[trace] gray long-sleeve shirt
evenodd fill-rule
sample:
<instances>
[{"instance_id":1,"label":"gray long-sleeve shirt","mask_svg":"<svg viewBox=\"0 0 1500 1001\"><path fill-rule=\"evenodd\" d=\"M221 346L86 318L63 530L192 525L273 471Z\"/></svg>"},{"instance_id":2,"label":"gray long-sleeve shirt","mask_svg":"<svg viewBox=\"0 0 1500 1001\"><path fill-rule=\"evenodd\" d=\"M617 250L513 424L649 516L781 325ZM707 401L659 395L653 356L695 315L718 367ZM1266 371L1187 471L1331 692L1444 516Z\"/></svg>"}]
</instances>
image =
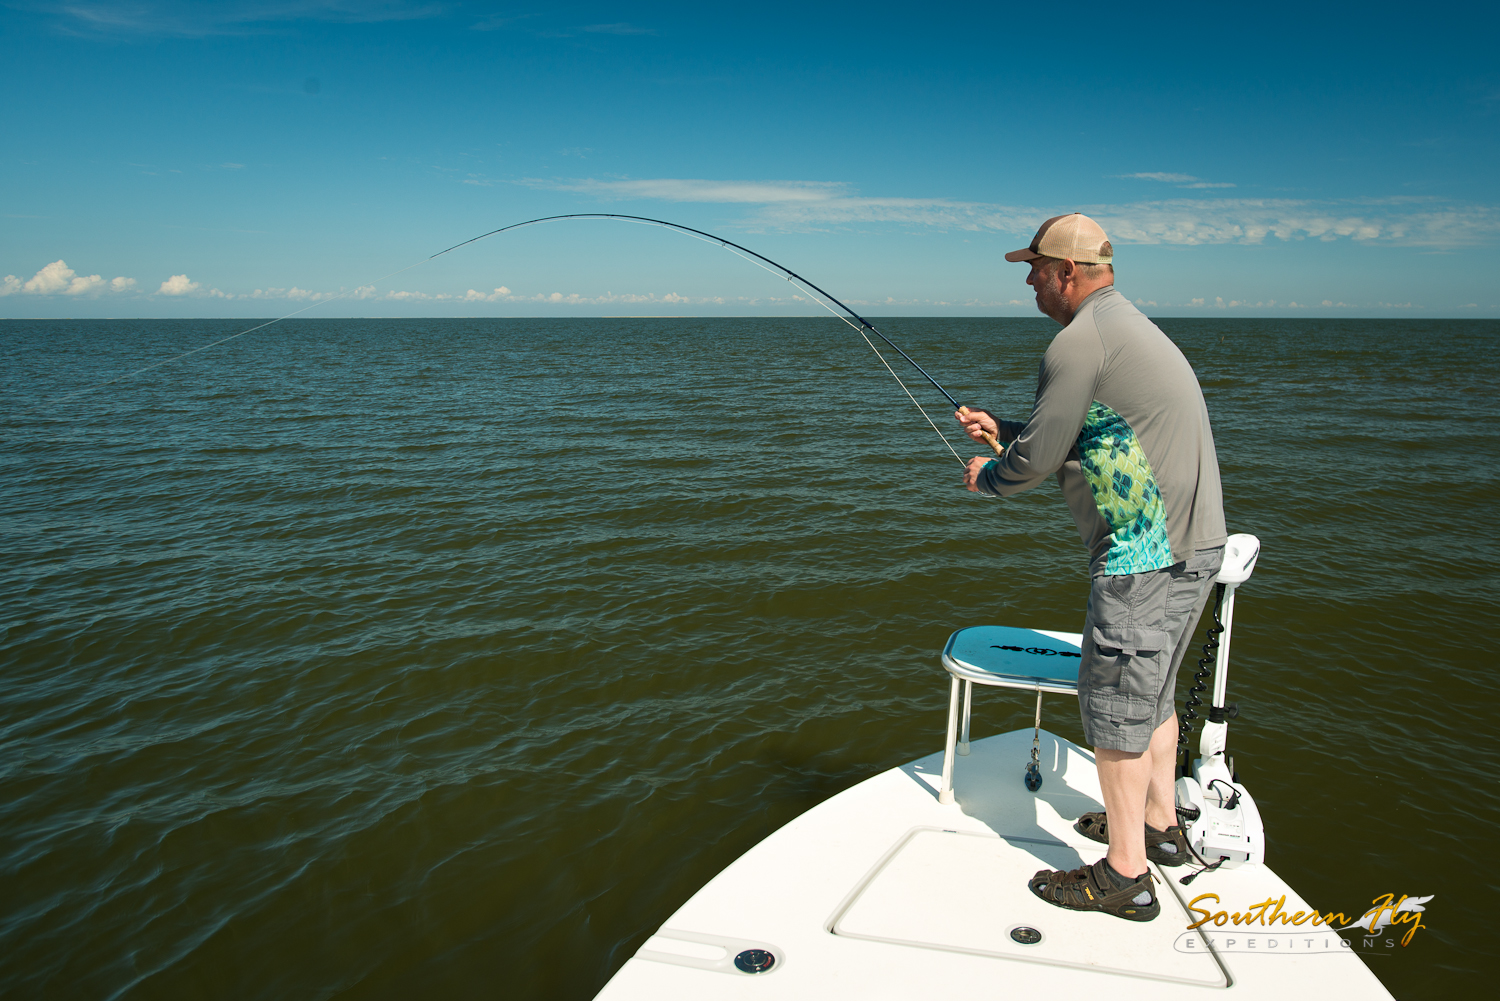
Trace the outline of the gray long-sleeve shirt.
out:
<instances>
[{"instance_id":1,"label":"gray long-sleeve shirt","mask_svg":"<svg viewBox=\"0 0 1500 1001\"><path fill-rule=\"evenodd\" d=\"M1219 469L1205 400L1192 368L1177 346L1113 286L1090 293L1068 325L1053 340L1041 362L1034 408L1028 422L1001 421L1001 437L1010 441L1004 456L985 465L976 483L982 491L1004 497L1031 488L1054 472L1089 553L1092 575L1136 573L1171 566L1199 550L1224 544L1226 534Z\"/></svg>"}]
</instances>

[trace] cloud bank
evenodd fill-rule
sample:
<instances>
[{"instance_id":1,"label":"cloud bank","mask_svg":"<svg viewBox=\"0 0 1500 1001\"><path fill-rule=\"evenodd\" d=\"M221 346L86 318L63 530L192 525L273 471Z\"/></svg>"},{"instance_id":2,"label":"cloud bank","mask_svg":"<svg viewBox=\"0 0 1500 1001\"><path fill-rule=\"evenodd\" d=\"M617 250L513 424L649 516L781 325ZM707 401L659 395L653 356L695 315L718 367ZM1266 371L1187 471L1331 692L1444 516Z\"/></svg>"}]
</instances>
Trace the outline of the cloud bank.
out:
<instances>
[{"instance_id":1,"label":"cloud bank","mask_svg":"<svg viewBox=\"0 0 1500 1001\"><path fill-rule=\"evenodd\" d=\"M815 203L848 198L848 185L836 182L786 181L717 181L697 179L662 179L616 180L583 179L563 180L524 179L520 183L529 187L586 194L613 199L647 199L680 202L775 204L792 202Z\"/></svg>"},{"instance_id":2,"label":"cloud bank","mask_svg":"<svg viewBox=\"0 0 1500 1001\"><path fill-rule=\"evenodd\" d=\"M0 296L19 294L50 296L56 295L93 297L106 293L121 293L133 289L137 284L135 279L119 276L107 281L98 274L84 276L77 273L61 259L43 267L30 279L23 282L15 275L7 275L0 279Z\"/></svg>"},{"instance_id":3,"label":"cloud bank","mask_svg":"<svg viewBox=\"0 0 1500 1001\"><path fill-rule=\"evenodd\" d=\"M150 295L135 295L136 299L170 298L234 300L274 300L309 304L336 299L398 303L503 304L551 308L618 306L636 309L653 306L677 309L695 305L711 307L798 307L798 311L820 316L813 298L795 294L784 296L688 296L673 292L634 292L593 295L555 291L520 294L503 285L484 292L472 288L463 293L430 292L361 286L351 290L315 291L296 287L255 289L251 292L227 293L193 280L185 273L170 276ZM78 275L61 260L43 267L28 281L9 274L0 281L0 295L84 296L94 298L107 293L129 292L136 288L137 280L121 276L105 282L100 275ZM1180 302L1136 299L1136 305L1147 308L1307 310L1349 308L1412 311L1426 308L1420 304L1383 302L1358 304L1326 299L1317 304L1269 300L1253 301L1204 296ZM849 305L868 309L930 307L993 308L1033 306L1031 298L985 299L973 297L942 299L916 297L867 299L845 297ZM1463 308L1477 308L1477 304L1466 304Z\"/></svg>"},{"instance_id":4,"label":"cloud bank","mask_svg":"<svg viewBox=\"0 0 1500 1001\"><path fill-rule=\"evenodd\" d=\"M781 301L743 298L733 300L723 297L688 297L671 292L661 295L654 293L630 293L618 294L611 292L596 296L556 292L519 295L503 285L487 293L472 289L463 294L438 293L434 294L417 291L391 290L380 294L372 285L356 289L351 298L390 301L431 301L533 303L557 305L645 304L649 303L668 304L709 303L722 305L734 300L748 304L766 301Z\"/></svg>"},{"instance_id":5,"label":"cloud bank","mask_svg":"<svg viewBox=\"0 0 1500 1001\"><path fill-rule=\"evenodd\" d=\"M586 178L512 181L536 188L582 194L605 200L746 205L740 226L798 231L883 224L959 231L1000 233L1025 242L1044 218L1075 207L1099 220L1117 244L1189 246L1242 245L1318 241L1450 250L1494 245L1500 234L1500 206L1457 204L1430 197L1331 200L1189 197L1110 204L1042 208L939 198L863 197L846 183L819 181ZM712 296L690 297L671 292L586 295L557 292L519 294L504 286L456 293L364 287L335 291L272 287L228 293L181 274L170 275L147 295L134 278L79 274L60 259L42 267L28 280L9 274L0 279L0 296L96 297L128 294L135 298L279 300L309 304L330 299L526 304L561 306L725 304L761 305L806 300ZM1308 304L1201 297L1183 303L1147 302L1151 306L1304 309ZM847 299L859 305L1018 306L1019 300L1002 301L910 299L869 302ZM1193 175L1161 172L1128 175L1151 182L1198 184ZM1354 308L1350 304L1329 299L1320 308ZM1381 302L1381 310L1425 307Z\"/></svg>"},{"instance_id":6,"label":"cloud bank","mask_svg":"<svg viewBox=\"0 0 1500 1001\"><path fill-rule=\"evenodd\" d=\"M76 0L72 2L37 1L15 4L55 16L58 24L65 32L120 35L197 37L240 34L261 30L260 25L310 20L339 23L366 23L431 18L443 12L444 4L406 0L220 0L214 3L201 3L190 0L138 0L128 3Z\"/></svg>"},{"instance_id":7,"label":"cloud bank","mask_svg":"<svg viewBox=\"0 0 1500 1001\"><path fill-rule=\"evenodd\" d=\"M517 182L531 187L593 195L602 199L745 204L761 206L746 223L801 230L838 226L882 223L973 231L992 231L1029 237L1045 218L1073 208L1095 217L1117 243L1178 245L1261 244L1269 241L1338 240L1451 250L1491 243L1500 235L1500 209L1487 205L1456 205L1433 198L1350 199L1346 200L1219 198L1188 198L1042 208L936 198L862 197L843 183L807 181L715 181L699 179L531 179ZM1217 182L1200 182L1189 174L1132 174L1148 180L1188 182L1187 187L1218 186Z\"/></svg>"},{"instance_id":8,"label":"cloud bank","mask_svg":"<svg viewBox=\"0 0 1500 1001\"><path fill-rule=\"evenodd\" d=\"M15 295L60 296L95 298L105 294L119 294L135 292L139 283L134 278L118 276L106 281L100 274L80 275L60 259L39 269L30 279L23 281L15 275L7 275L0 279L0 297ZM151 296L216 298L231 299L237 296L232 293L225 293L216 288L204 288L201 283L190 279L186 274L177 274L163 281ZM265 297L258 289L256 294L238 296L244 298Z\"/></svg>"}]
</instances>

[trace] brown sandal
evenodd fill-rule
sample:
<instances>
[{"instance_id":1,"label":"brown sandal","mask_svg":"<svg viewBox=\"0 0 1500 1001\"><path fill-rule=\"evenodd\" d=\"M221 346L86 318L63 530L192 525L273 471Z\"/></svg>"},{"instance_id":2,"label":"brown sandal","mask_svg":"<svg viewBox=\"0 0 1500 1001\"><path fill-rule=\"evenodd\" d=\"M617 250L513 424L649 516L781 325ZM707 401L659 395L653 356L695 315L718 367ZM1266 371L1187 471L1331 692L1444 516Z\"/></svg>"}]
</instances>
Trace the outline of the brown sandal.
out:
<instances>
[{"instance_id":1,"label":"brown sandal","mask_svg":"<svg viewBox=\"0 0 1500 1001\"><path fill-rule=\"evenodd\" d=\"M1178 823L1161 832L1145 824L1145 847L1148 860L1164 866L1176 866L1184 864L1191 858L1184 828ZM1107 817L1103 811L1084 813L1073 826L1077 832L1095 841L1108 844ZM1175 847L1175 851L1160 846L1170 844Z\"/></svg>"},{"instance_id":2,"label":"brown sandal","mask_svg":"<svg viewBox=\"0 0 1500 1001\"><path fill-rule=\"evenodd\" d=\"M1160 904L1154 892L1154 877L1148 872L1121 887L1117 885L1105 859L1071 871L1041 870L1027 883L1032 892L1047 902L1063 908L1084 911L1098 911L1133 921L1150 921L1160 914ZM1137 902L1143 893L1149 898L1146 903Z\"/></svg>"}]
</instances>

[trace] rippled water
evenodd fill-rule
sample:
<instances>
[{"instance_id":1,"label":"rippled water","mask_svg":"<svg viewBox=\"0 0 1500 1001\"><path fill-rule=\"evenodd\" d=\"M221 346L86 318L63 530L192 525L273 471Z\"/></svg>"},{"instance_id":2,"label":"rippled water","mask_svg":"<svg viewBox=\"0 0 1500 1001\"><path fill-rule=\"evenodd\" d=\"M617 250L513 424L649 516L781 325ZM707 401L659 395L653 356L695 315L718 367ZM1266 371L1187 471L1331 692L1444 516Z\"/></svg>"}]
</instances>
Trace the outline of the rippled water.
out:
<instances>
[{"instance_id":1,"label":"rippled water","mask_svg":"<svg viewBox=\"0 0 1500 1001\"><path fill-rule=\"evenodd\" d=\"M95 393L56 398L248 326L231 321L3 321L3 607L0 620L0 992L11 998L589 998L657 925L721 867L798 813L871 774L939 747L947 696L936 653L952 628L986 622L1077 629L1087 588L1083 548L1053 486L1002 503L959 491L957 463L851 331L835 320L292 320ZM1500 323L1466 322L1162 321L1198 369L1216 425L1231 529L1260 535L1265 555L1236 612L1231 749L1266 818L1270 863L1319 907L1357 912L1379 893L1436 894L1413 945L1367 961L1399 998L1487 987L1499 757L1492 642L1500 580L1495 463ZM1024 417L1050 321L901 319L882 326L964 401ZM975 705L978 736L1030 724L1026 699L983 694ZM1074 710L1049 699L1048 727L1081 740Z\"/></svg>"}]
</instances>

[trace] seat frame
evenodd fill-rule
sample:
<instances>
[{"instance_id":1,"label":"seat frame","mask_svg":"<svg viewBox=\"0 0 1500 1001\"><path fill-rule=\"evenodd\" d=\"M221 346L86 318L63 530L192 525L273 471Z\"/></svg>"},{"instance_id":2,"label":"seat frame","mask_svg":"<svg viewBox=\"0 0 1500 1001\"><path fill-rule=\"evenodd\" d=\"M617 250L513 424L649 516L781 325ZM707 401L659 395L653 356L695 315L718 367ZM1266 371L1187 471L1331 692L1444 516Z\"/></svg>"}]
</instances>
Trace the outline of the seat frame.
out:
<instances>
[{"instance_id":1,"label":"seat frame","mask_svg":"<svg viewBox=\"0 0 1500 1001\"><path fill-rule=\"evenodd\" d=\"M951 635L943 650L941 662L950 675L950 699L939 800L943 805L955 802L953 779L956 755L968 756L969 751L973 688L975 684L991 687L1031 691L1036 693L1035 727L1039 733L1042 699L1045 693L1077 695L1077 683L1017 674L997 674L960 663L949 654L957 637L966 630L960 629ZM1082 634L1047 630L1031 630L1045 637L1081 647Z\"/></svg>"}]
</instances>

